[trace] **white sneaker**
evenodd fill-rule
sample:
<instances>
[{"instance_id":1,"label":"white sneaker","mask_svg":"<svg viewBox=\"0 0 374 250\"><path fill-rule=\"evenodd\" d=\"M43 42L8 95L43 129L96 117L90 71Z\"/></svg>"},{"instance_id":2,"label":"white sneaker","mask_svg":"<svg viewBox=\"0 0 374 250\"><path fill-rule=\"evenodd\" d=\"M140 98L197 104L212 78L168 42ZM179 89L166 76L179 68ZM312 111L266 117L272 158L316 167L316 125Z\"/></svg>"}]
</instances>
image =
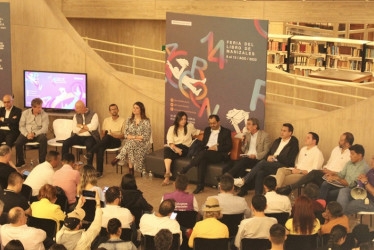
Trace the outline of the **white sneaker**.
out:
<instances>
[{"instance_id":1,"label":"white sneaker","mask_svg":"<svg viewBox=\"0 0 374 250\"><path fill-rule=\"evenodd\" d=\"M240 188L241 187L244 185L244 180L241 178L234 178L234 185Z\"/></svg>"}]
</instances>

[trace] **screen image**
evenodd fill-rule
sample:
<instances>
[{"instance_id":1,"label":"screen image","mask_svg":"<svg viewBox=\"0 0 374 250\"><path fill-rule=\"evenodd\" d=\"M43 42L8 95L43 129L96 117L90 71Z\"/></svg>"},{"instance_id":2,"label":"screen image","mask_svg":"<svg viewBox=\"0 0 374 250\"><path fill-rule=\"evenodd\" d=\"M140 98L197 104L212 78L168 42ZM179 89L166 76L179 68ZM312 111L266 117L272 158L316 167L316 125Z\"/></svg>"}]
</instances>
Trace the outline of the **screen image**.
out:
<instances>
[{"instance_id":1,"label":"screen image","mask_svg":"<svg viewBox=\"0 0 374 250\"><path fill-rule=\"evenodd\" d=\"M35 98L41 98L43 102L42 108L69 110L73 110L76 102L80 100L87 104L86 94L87 88L87 75L84 73L70 73L52 72L30 71L24 71L24 79L25 101L25 107L31 107L31 101Z\"/></svg>"}]
</instances>

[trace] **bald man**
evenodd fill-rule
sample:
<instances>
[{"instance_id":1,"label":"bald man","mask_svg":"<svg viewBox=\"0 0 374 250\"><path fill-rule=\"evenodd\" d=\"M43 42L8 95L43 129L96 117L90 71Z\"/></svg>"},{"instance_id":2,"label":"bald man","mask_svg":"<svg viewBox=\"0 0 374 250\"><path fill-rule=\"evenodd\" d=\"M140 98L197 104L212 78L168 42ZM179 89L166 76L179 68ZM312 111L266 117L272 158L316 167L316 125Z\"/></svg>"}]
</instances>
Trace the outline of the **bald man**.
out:
<instances>
[{"instance_id":1,"label":"bald man","mask_svg":"<svg viewBox=\"0 0 374 250\"><path fill-rule=\"evenodd\" d=\"M75 105L75 109L76 113L73 118L72 133L71 137L64 141L62 149L62 156L68 153L70 147L74 145L79 145L86 146L86 151L91 151L94 145L100 141L99 128L99 124L98 115L94 112L88 109L82 101L77 101ZM92 154L87 160L87 165L92 165L93 159Z\"/></svg>"},{"instance_id":2,"label":"bald man","mask_svg":"<svg viewBox=\"0 0 374 250\"><path fill-rule=\"evenodd\" d=\"M11 95L4 95L3 99L4 107L0 108L0 144L4 142L10 147L12 147L15 141L19 135L20 134L19 127L19 122L22 114L22 110L21 109L14 106L13 105L13 99Z\"/></svg>"}]
</instances>

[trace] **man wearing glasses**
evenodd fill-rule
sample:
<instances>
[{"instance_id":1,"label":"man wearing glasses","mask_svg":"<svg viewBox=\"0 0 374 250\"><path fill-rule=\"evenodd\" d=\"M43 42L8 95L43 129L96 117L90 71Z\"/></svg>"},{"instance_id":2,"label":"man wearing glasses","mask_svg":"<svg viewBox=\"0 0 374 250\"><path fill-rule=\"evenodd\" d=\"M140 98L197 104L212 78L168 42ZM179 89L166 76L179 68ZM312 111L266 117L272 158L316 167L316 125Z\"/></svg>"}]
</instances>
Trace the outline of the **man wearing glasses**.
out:
<instances>
[{"instance_id":1,"label":"man wearing glasses","mask_svg":"<svg viewBox=\"0 0 374 250\"><path fill-rule=\"evenodd\" d=\"M0 144L4 142L10 147L12 147L15 141L19 135L20 134L19 127L19 122L22 114L22 110L21 109L14 106L13 105L13 99L11 95L4 95L3 99L4 107L0 107Z\"/></svg>"}]
</instances>

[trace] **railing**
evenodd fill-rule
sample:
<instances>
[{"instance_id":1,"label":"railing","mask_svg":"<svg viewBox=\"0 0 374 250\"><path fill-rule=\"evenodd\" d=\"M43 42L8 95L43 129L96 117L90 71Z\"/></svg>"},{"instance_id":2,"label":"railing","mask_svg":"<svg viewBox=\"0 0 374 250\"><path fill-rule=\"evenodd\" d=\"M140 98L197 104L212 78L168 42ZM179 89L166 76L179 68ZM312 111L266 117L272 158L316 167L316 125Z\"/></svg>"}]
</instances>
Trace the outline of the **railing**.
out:
<instances>
[{"instance_id":1,"label":"railing","mask_svg":"<svg viewBox=\"0 0 374 250\"><path fill-rule=\"evenodd\" d=\"M368 83L354 83L317 79L290 74L271 67L267 71L267 83L266 90L267 100L271 100L294 105L298 105L316 109L329 111L345 107L374 95L374 82ZM165 75L165 52L163 51L118 43L83 37L93 50L97 52L100 56L117 70L133 74L146 76L160 79L164 79Z\"/></svg>"}]
</instances>

